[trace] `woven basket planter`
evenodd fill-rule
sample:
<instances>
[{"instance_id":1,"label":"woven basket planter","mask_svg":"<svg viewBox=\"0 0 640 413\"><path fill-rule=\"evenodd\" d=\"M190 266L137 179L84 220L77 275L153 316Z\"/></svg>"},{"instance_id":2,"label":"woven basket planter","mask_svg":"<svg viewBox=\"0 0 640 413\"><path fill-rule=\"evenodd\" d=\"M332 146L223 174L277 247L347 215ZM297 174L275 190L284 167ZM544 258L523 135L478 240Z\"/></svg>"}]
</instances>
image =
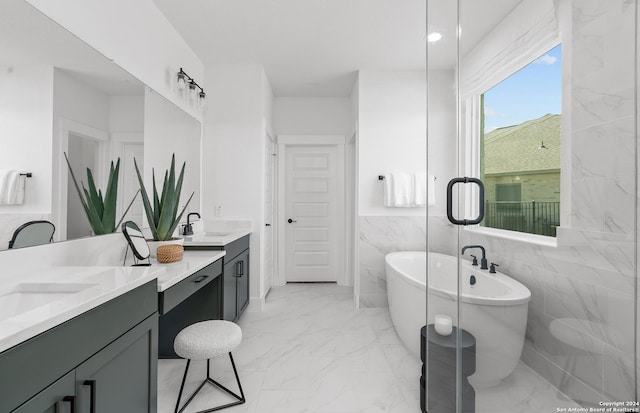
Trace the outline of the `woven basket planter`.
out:
<instances>
[{"instance_id":1,"label":"woven basket planter","mask_svg":"<svg viewBox=\"0 0 640 413\"><path fill-rule=\"evenodd\" d=\"M183 254L184 249L182 245L170 244L172 245L163 245L158 247L156 252L158 262L163 263L170 263L182 260Z\"/></svg>"}]
</instances>

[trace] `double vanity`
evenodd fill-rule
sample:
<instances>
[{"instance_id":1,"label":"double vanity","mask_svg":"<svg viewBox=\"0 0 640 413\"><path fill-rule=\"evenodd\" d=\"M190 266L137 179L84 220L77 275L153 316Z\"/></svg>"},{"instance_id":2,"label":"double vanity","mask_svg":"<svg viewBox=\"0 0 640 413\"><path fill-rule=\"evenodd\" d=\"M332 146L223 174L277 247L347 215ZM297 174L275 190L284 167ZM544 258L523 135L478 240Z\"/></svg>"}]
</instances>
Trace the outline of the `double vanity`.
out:
<instances>
[{"instance_id":1,"label":"double vanity","mask_svg":"<svg viewBox=\"0 0 640 413\"><path fill-rule=\"evenodd\" d=\"M65 256L82 242L93 243L89 250L102 251L103 260L123 259L125 242L121 234L66 242L12 251L10 255L0 252L0 265L14 271L11 277L0 275L0 412L72 412L98 413L103 412L156 412L157 358L175 358L173 339L180 330L190 324L207 319L237 320L249 302L249 231L236 231L223 234L204 234L186 238L184 256L181 261L169 264L159 264L153 260L150 267L115 266L101 264L88 266L85 258L74 260ZM18 263L31 256L31 261L50 261L49 265L32 265L22 270ZM119 247L106 247L115 244Z\"/></svg>"}]
</instances>

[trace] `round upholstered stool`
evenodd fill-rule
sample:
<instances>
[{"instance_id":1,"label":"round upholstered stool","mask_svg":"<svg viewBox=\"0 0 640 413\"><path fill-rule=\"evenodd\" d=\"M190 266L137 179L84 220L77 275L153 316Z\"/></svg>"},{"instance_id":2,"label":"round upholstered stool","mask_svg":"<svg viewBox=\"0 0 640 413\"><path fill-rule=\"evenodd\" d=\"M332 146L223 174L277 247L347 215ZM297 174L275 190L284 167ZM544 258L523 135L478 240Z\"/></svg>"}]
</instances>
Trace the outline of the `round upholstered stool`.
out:
<instances>
[{"instance_id":1,"label":"round upholstered stool","mask_svg":"<svg viewBox=\"0 0 640 413\"><path fill-rule=\"evenodd\" d=\"M180 331L174 341L174 349L177 355L188 360L186 366L175 410L176 413L182 412L207 382L214 385L234 397L237 401L205 410L198 413L211 412L244 403L245 399L241 384L231 352L236 349L242 339L242 332L239 326L232 322L221 320L210 320L193 324ZM210 376L210 359L218 357L228 353L240 392L240 396L214 380ZM207 360L207 377L182 407L179 407L191 360Z\"/></svg>"}]
</instances>

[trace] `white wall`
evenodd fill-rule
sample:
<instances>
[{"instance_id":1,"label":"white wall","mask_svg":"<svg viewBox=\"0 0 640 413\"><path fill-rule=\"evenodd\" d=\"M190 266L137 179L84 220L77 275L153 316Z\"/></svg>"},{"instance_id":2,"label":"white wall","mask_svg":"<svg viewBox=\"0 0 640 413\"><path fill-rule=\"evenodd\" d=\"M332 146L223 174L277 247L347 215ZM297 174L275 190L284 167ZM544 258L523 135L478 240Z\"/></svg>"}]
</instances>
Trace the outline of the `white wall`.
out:
<instances>
[{"instance_id":1,"label":"white wall","mask_svg":"<svg viewBox=\"0 0 640 413\"><path fill-rule=\"evenodd\" d=\"M358 131L359 123L359 104L360 106L359 97L359 74L355 81L350 95L350 119L351 123L348 136L352 136L356 132Z\"/></svg>"},{"instance_id":2,"label":"white wall","mask_svg":"<svg viewBox=\"0 0 640 413\"><path fill-rule=\"evenodd\" d=\"M290 134L338 135L351 136L351 102L349 98L317 98L309 97L305 98L283 97L276 97L274 104L274 121L277 135Z\"/></svg>"},{"instance_id":3,"label":"white wall","mask_svg":"<svg viewBox=\"0 0 640 413\"><path fill-rule=\"evenodd\" d=\"M40 67L16 67L0 71L0 160L0 169L13 169L23 172L32 172L34 177L27 179L24 205L0 206L0 215L25 214L51 214L52 131L53 117L53 67Z\"/></svg>"},{"instance_id":4,"label":"white wall","mask_svg":"<svg viewBox=\"0 0 640 413\"><path fill-rule=\"evenodd\" d=\"M86 220L84 212L79 209L81 205L77 200L76 190L68 191L70 179L67 166L63 157L62 152L70 153L66 128L72 123L82 130L73 130L76 135L100 142L103 152L94 168L91 168L98 186L104 188L106 184L108 165L107 160L110 152L109 147L109 117L110 105L108 95L92 86L76 79L67 71L55 68L53 83L54 92L53 99L53 130L52 175L52 221L56 227L55 240L66 239L68 226L67 217L74 217L67 214L69 203L68 192L75 196L70 209L80 211L81 215L75 215L75 220ZM84 168L73 167L77 180L86 182L86 173ZM87 227L81 223L79 227ZM92 131L90 135L85 130Z\"/></svg>"},{"instance_id":5,"label":"white wall","mask_svg":"<svg viewBox=\"0 0 640 413\"><path fill-rule=\"evenodd\" d=\"M383 183L378 180L378 175L388 172L413 172L426 170L426 76L424 71L387 71L361 70L359 77L359 215L426 215L425 208L384 208L383 203Z\"/></svg>"},{"instance_id":6,"label":"white wall","mask_svg":"<svg viewBox=\"0 0 640 413\"><path fill-rule=\"evenodd\" d=\"M147 88L145 93L144 118L144 180L148 195L152 197L152 169L155 169L157 190L161 191L165 171L170 168L172 154L175 154L176 181L184 162L186 162L185 172L181 195L180 210L193 191L195 194L181 220L186 222L186 214L190 211L198 212L201 208L200 203L202 196L200 186L201 125L199 121L192 117L158 94Z\"/></svg>"},{"instance_id":7,"label":"white wall","mask_svg":"<svg viewBox=\"0 0 640 413\"><path fill-rule=\"evenodd\" d=\"M274 94L269 80L266 75L263 69L262 71L262 96L263 116L265 127L267 131L270 135L274 136L276 135L274 122L275 124L274 115L275 107Z\"/></svg>"},{"instance_id":8,"label":"white wall","mask_svg":"<svg viewBox=\"0 0 640 413\"><path fill-rule=\"evenodd\" d=\"M429 209L429 216L446 216L446 187L450 179L459 175L456 166L456 120L455 113L456 97L454 87L454 74L453 70L448 71L442 70L429 71L428 77L429 85L428 108L429 118L428 129L429 135L428 148L429 174L437 177L435 184L436 190L435 196L436 204Z\"/></svg>"},{"instance_id":9,"label":"white wall","mask_svg":"<svg viewBox=\"0 0 640 413\"><path fill-rule=\"evenodd\" d=\"M57 69L54 70L54 126L56 130L60 118L71 120L104 131L109 131L109 120L110 104L108 95L92 86L82 82L71 76L65 70Z\"/></svg>"},{"instance_id":10,"label":"white wall","mask_svg":"<svg viewBox=\"0 0 640 413\"><path fill-rule=\"evenodd\" d=\"M394 172L408 172L425 171L427 166L426 123L426 73L422 71L384 71L362 70L359 74L359 84L354 94L359 103L357 124L358 168L358 179L359 185L358 200L356 282L356 302L361 307L387 307L387 284L384 258L387 252L407 250L425 250L427 208L384 208L383 203L383 182L378 180L378 175ZM437 174L433 169L430 173Z\"/></svg>"},{"instance_id":11,"label":"white wall","mask_svg":"<svg viewBox=\"0 0 640 413\"><path fill-rule=\"evenodd\" d=\"M261 299L267 291L262 291L262 277L261 236L264 225L264 121L268 126L268 108L264 107L269 88L263 85L266 78L262 66L256 65L211 65L206 67L205 77L208 87L217 92L208 94L205 117L203 149L203 217L207 220L250 220L252 224L250 269L252 278L250 295L252 299ZM215 205L223 206L223 213L221 217L215 217Z\"/></svg>"},{"instance_id":12,"label":"white wall","mask_svg":"<svg viewBox=\"0 0 640 413\"><path fill-rule=\"evenodd\" d=\"M359 255L359 248L358 241L360 237L359 231L358 206L358 179L359 159L358 159L359 147L359 73L355 81L350 95L351 113L351 125L350 132L348 136L353 139L347 146L347 152L346 159L348 170L350 170L347 186L347 212L350 216L348 233L351 238L347 244L347 249L351 248L352 252L347 260L348 270L352 275L354 290L354 301L358 306L359 302L360 288L359 265L358 259Z\"/></svg>"},{"instance_id":13,"label":"white wall","mask_svg":"<svg viewBox=\"0 0 640 413\"><path fill-rule=\"evenodd\" d=\"M46 0L27 0L28 2L121 67L193 116L201 119L201 110L198 105L191 104L178 93L176 86L176 74L181 67L200 84L204 87L204 65L151 0L113 0L109 1L89 0L79 2L71 0L61 0L53 2Z\"/></svg>"},{"instance_id":14,"label":"white wall","mask_svg":"<svg viewBox=\"0 0 640 413\"><path fill-rule=\"evenodd\" d=\"M272 154L275 153L275 145L270 138L276 137L274 122L274 96L272 88L264 70L261 71L262 101L262 107L264 128L262 145L264 149L263 154L263 163L261 168L263 177L262 201L263 209L263 221L260 225L260 249L260 288L256 297L265 297L272 285L276 249L274 247L275 240L274 235L275 233L273 225L268 229L265 225L266 222L273 224L272 216L275 218L273 196L273 175L275 171L274 164L274 160Z\"/></svg>"},{"instance_id":15,"label":"white wall","mask_svg":"<svg viewBox=\"0 0 640 413\"><path fill-rule=\"evenodd\" d=\"M111 96L109 100L109 130L113 133L141 133L144 129L144 101L145 97L142 95L137 95L133 96Z\"/></svg>"},{"instance_id":16,"label":"white wall","mask_svg":"<svg viewBox=\"0 0 640 413\"><path fill-rule=\"evenodd\" d=\"M0 250L6 249L14 230L23 223L31 220L50 219L51 209L52 155L53 67L38 66L40 67L25 67L1 68L0 77L0 168L33 173L33 177L26 180L25 189L25 201L23 205L0 206Z\"/></svg>"}]
</instances>

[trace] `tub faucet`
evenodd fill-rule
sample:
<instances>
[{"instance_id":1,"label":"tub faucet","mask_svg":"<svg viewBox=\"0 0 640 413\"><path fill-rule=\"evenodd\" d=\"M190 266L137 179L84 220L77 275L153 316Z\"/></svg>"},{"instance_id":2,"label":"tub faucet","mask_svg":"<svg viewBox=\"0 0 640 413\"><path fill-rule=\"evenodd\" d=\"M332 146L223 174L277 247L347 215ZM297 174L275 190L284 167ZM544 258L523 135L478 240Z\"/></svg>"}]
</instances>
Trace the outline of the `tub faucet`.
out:
<instances>
[{"instance_id":1,"label":"tub faucet","mask_svg":"<svg viewBox=\"0 0 640 413\"><path fill-rule=\"evenodd\" d=\"M462 248L461 254L464 255L465 250L471 248L476 248L480 249L482 253L482 257L480 261L481 263L480 269L484 270L488 269L488 268L485 249L483 246L479 245L467 245Z\"/></svg>"},{"instance_id":2,"label":"tub faucet","mask_svg":"<svg viewBox=\"0 0 640 413\"><path fill-rule=\"evenodd\" d=\"M201 218L200 214L196 212L192 212L194 213L189 213L187 216L187 223L184 227L183 231L183 235L193 235L192 223L190 223L190 216L193 215L197 215L198 218Z\"/></svg>"}]
</instances>

